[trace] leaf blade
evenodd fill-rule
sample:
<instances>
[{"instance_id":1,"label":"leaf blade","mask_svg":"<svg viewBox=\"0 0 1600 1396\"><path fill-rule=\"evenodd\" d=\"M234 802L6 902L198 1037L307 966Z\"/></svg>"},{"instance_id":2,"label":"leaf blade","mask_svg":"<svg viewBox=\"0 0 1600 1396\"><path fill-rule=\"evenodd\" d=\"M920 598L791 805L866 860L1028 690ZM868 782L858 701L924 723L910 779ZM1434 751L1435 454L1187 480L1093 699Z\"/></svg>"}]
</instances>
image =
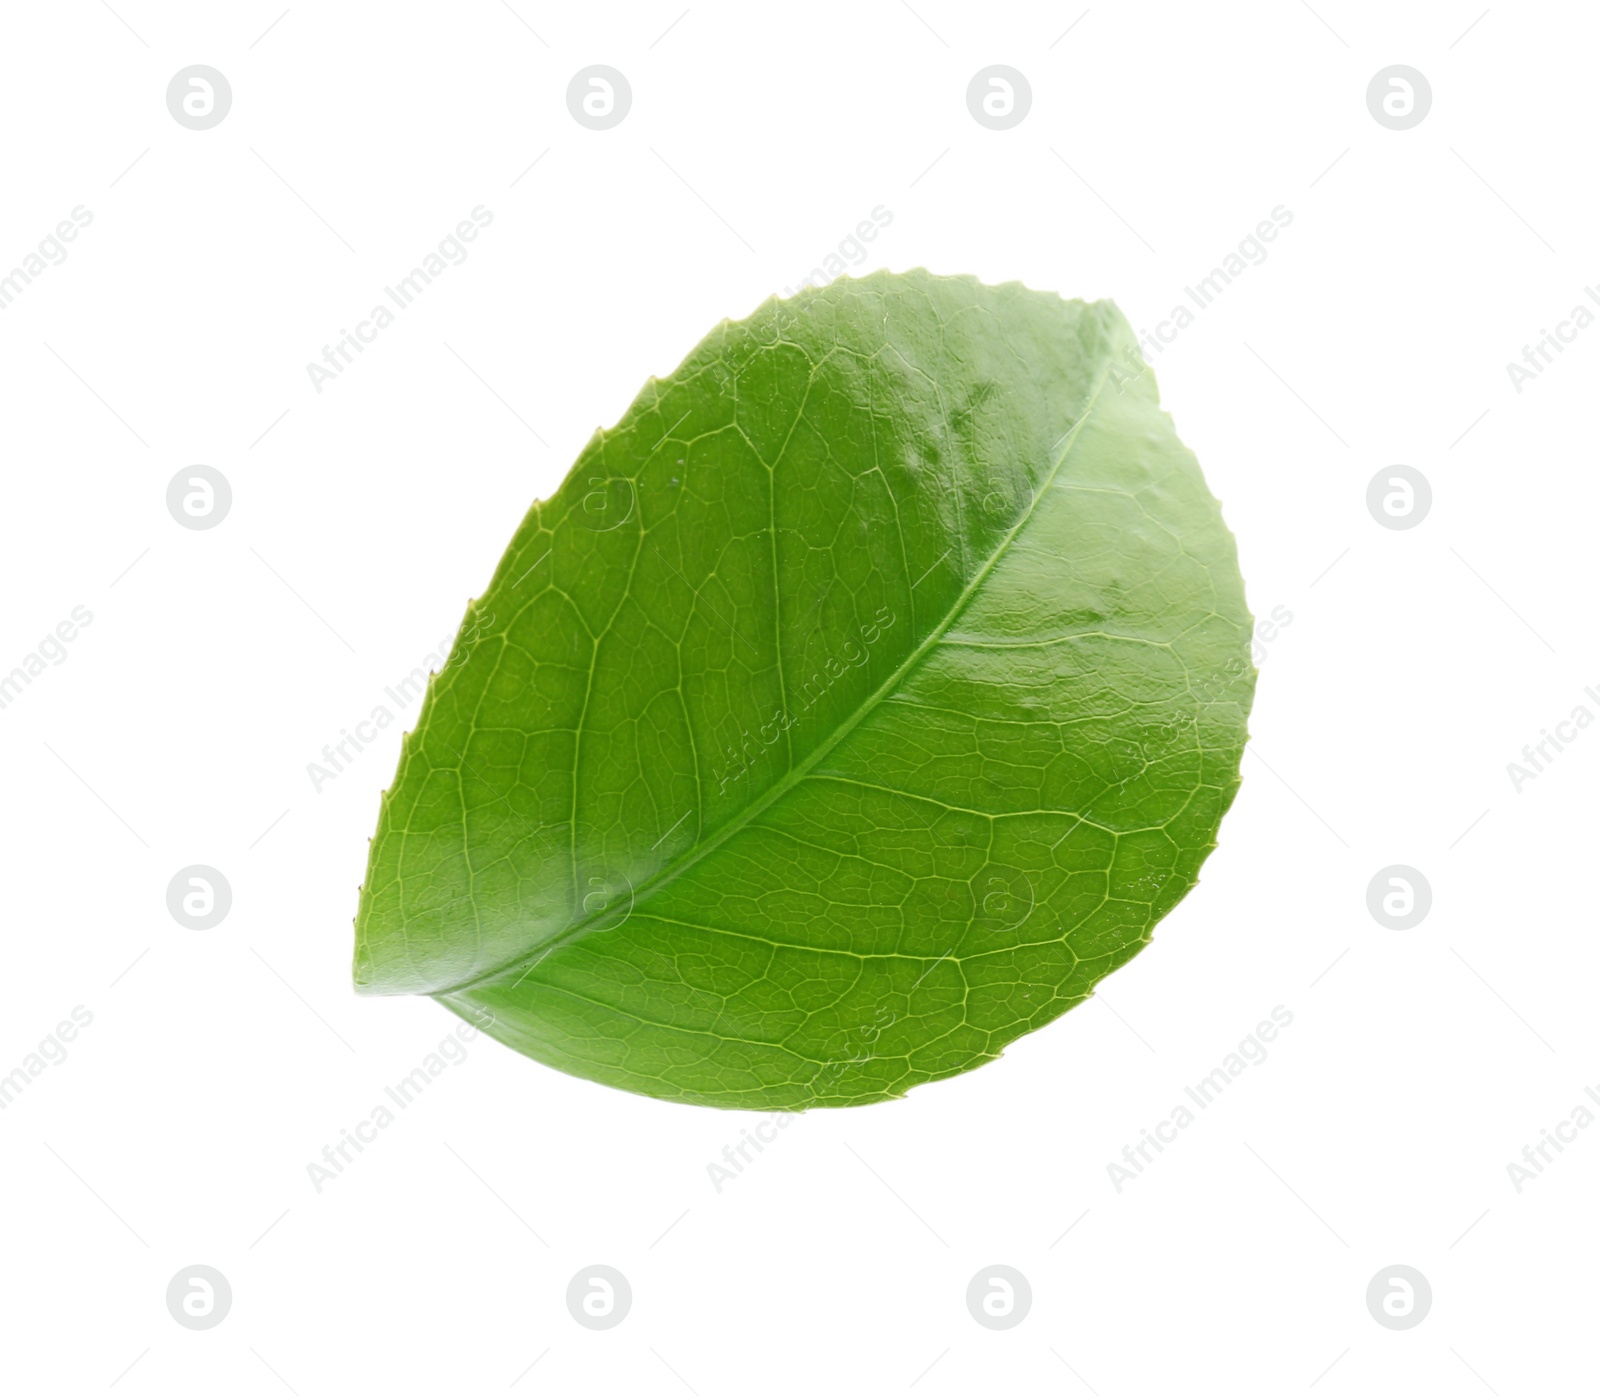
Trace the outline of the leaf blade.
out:
<instances>
[{"instance_id":1,"label":"leaf blade","mask_svg":"<svg viewBox=\"0 0 1600 1396\"><path fill-rule=\"evenodd\" d=\"M1194 463L1156 407L1149 375L1108 396L1101 390L1131 336L1116 309L920 274L847 283L808 296L809 314L771 303L742 325L721 325L670 379L652 383L614 431L597 435L556 497L529 514L476 613L498 656L477 647L431 694L380 822L358 923L358 981L371 990L429 992L469 1016L490 1009L503 1040L564 1070L667 1097L775 1109L879 1099L994 1057L1005 1042L1059 1014L1132 953L1193 881L1235 787L1253 670L1228 673L1205 703L1194 703L1189 661L1213 675L1247 649L1248 619L1230 537ZM551 557L547 606L514 598L541 548ZM531 666L514 659L530 606L551 625ZM1171 750L1131 757L1154 729ZM737 745L708 760L720 723ZM1117 830L1113 823L1164 814L1166 822ZM562 675L542 709L538 682Z\"/></svg>"}]
</instances>

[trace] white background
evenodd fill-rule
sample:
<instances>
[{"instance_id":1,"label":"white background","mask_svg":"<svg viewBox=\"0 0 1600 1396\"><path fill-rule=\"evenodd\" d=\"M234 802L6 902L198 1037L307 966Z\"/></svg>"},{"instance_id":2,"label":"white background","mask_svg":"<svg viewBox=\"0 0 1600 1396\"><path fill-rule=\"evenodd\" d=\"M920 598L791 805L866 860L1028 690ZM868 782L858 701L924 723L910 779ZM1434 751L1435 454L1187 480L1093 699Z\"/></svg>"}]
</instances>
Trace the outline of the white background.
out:
<instances>
[{"instance_id":1,"label":"white background","mask_svg":"<svg viewBox=\"0 0 1600 1396\"><path fill-rule=\"evenodd\" d=\"M83 204L94 221L0 316L5 472L0 671L10 671L80 604L94 620L0 716L7 907L0 1074L18 1065L79 1004L94 1021L0 1116L4 1217L0 1382L26 1392L779 1392L1358 1392L1572 1391L1591 1366L1599 1128L1586 1131L1519 1193L1506 1168L1598 1084L1592 728L1517 793L1505 767L1600 683L1592 624L1596 327L1518 394L1505 370L1596 281L1595 13L1580 4L1204 4L711 3L397 5L70 3L6 7L4 270ZM319 1194L306 1171L456 1024L428 1000L356 1000L348 977L357 882L405 719L318 793L305 768L453 631L531 500L551 492L586 439L715 323L798 281L880 204L894 216L858 269L926 267L1119 301L1137 328L1152 326L1279 204L1293 224L1156 362L1164 400L1226 509L1256 613L1293 612L1264 657L1242 789L1200 886L1101 995L981 1070L884 1106L801 1117L718 1194L706 1170L753 1118L650 1101L559 1075L484 1039ZM480 203L494 220L456 265L320 395L304 368ZM1226 1095L1119 1194L1106 1169L1280 1003L1295 1021ZM568 1279L594 1261L628 1275L634 1307L612 1331L588 1332L566 1312ZM993 1333L967 1315L968 1279L996 1261L1023 1271L1034 1294L1025 1322ZM634 106L614 130L586 131L567 113L567 80L593 62L626 74ZM180 529L164 506L168 480L198 462L228 477L234 504L215 530ZM234 104L214 130L185 130L165 109L168 79L193 62L224 72ZM1014 130L986 131L967 113L967 81L992 62L1026 74L1033 108ZM1366 511L1367 481L1396 462L1424 472L1435 500L1420 527L1389 531ZM195 862L227 875L234 906L214 931L182 928L166 911L168 880ZM168 1316L167 1282L195 1262L227 1275L234 1301L221 1326L193 1333ZM1433 109L1414 130L1385 130L1366 109L1368 79L1397 62L1428 76ZM1368 1315L1367 1282L1397 1262L1427 1275L1434 1302L1421 1326L1394 1333ZM1395 862L1421 869L1434 891L1426 921L1396 932L1367 913L1368 880Z\"/></svg>"}]
</instances>

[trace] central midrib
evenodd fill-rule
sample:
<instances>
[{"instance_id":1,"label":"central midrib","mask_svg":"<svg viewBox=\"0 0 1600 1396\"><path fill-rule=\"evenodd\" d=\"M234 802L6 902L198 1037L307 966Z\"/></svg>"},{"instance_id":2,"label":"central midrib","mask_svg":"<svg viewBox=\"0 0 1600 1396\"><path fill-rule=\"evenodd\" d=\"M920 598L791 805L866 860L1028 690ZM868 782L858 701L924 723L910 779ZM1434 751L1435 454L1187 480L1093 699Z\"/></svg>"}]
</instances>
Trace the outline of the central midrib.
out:
<instances>
[{"instance_id":1,"label":"central midrib","mask_svg":"<svg viewBox=\"0 0 1600 1396\"><path fill-rule=\"evenodd\" d=\"M760 798L750 803L703 841L664 865L632 891L633 904L676 879L729 841L805 779L890 694L895 691L946 635L1031 519L1041 499L1054 482L1093 411L1110 372L1109 365L1096 382L1079 417L1063 438L1061 451L1024 512L999 543L982 567L975 573L942 620L881 685L868 696L848 718L799 765L793 767ZM603 910L574 923L536 948L459 983L431 992L434 997L450 995L493 982L530 961L541 958L581 938L605 914Z\"/></svg>"}]
</instances>

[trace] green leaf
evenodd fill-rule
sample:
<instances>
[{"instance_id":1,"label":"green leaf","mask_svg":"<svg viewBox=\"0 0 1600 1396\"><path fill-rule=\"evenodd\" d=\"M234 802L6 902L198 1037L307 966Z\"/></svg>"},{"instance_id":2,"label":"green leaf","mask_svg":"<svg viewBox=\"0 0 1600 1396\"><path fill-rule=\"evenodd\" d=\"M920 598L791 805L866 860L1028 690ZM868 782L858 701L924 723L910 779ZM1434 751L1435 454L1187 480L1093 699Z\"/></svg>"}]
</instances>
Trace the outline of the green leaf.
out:
<instances>
[{"instance_id":1,"label":"green leaf","mask_svg":"<svg viewBox=\"0 0 1600 1396\"><path fill-rule=\"evenodd\" d=\"M615 428L597 433L554 498L532 507L436 677L384 800L356 922L355 980L361 993L428 993L524 1054L573 1074L648 1095L714 1106L773 1110L872 1103L995 1059L1005 1044L1063 1014L1149 941L1154 926L1193 885L1235 791L1255 677L1235 546L1193 456L1177 439L1117 308L920 272L838 281L716 328L668 379L651 381Z\"/></svg>"}]
</instances>

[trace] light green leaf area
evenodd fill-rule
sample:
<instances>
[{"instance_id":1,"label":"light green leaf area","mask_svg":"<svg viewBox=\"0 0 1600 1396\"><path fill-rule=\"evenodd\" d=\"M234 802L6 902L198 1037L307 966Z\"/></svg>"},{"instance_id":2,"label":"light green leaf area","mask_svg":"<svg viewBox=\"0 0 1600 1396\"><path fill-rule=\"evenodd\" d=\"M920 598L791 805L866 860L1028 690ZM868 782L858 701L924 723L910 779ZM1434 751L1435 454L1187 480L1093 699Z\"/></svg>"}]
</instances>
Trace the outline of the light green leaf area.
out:
<instances>
[{"instance_id":1,"label":"light green leaf area","mask_svg":"<svg viewBox=\"0 0 1600 1396\"><path fill-rule=\"evenodd\" d=\"M1236 789L1255 676L1235 545L1193 456L1178 440L1116 307L921 272L838 281L716 328L667 379L652 380L614 428L597 433L554 498L533 506L435 678L382 808L356 921L355 979L360 992L429 994L534 1060L617 1088L699 1105L782 1111L877 1102L996 1059L1007 1043L1063 1014L1149 941L1155 924L1191 889Z\"/></svg>"}]
</instances>

